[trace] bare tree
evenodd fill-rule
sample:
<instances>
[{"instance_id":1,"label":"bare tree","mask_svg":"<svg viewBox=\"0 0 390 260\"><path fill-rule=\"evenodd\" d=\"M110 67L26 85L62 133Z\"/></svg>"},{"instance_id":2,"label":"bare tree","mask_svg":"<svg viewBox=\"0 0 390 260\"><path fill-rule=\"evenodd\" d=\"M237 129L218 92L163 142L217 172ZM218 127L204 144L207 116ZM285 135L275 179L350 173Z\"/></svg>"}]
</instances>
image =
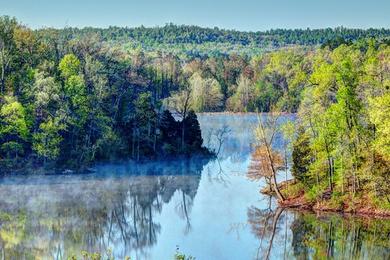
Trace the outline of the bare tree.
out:
<instances>
[{"instance_id":1,"label":"bare tree","mask_svg":"<svg viewBox=\"0 0 390 260\"><path fill-rule=\"evenodd\" d=\"M262 146L257 146L251 156L251 160L247 174L247 177L251 180L256 181L264 178L268 186L270 192L273 190L272 182L273 172L272 166L269 159L267 149L265 145L260 145ZM283 169L284 165L282 156L278 153L274 151L271 151L273 160L274 168L277 170Z\"/></svg>"},{"instance_id":2,"label":"bare tree","mask_svg":"<svg viewBox=\"0 0 390 260\"><path fill-rule=\"evenodd\" d=\"M227 136L231 133L231 129L225 124L220 129L216 130L214 134L216 138L218 143L218 147L216 153L217 157L218 156L220 152L224 142L225 142Z\"/></svg>"},{"instance_id":3,"label":"bare tree","mask_svg":"<svg viewBox=\"0 0 390 260\"><path fill-rule=\"evenodd\" d=\"M280 202L286 200L278 188L276 177L278 169L275 154L272 149L272 145L274 141L275 136L278 131L278 121L280 117L281 113L272 111L263 117L259 116L259 124L255 131L257 141L258 141L260 146L264 147L265 152L268 164L269 164L270 168L271 179L271 183L276 194Z\"/></svg>"}]
</instances>

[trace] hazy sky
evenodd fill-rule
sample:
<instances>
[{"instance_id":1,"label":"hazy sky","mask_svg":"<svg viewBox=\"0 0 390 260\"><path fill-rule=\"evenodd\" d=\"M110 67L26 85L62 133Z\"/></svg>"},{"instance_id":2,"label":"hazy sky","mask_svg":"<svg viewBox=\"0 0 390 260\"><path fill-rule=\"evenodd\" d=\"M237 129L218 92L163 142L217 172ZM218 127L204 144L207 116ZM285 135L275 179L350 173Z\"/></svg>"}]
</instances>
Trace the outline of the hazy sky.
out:
<instances>
[{"instance_id":1,"label":"hazy sky","mask_svg":"<svg viewBox=\"0 0 390 260\"><path fill-rule=\"evenodd\" d=\"M14 16L23 23L35 28L46 27L83 26L106 27L112 25L132 27L142 25L148 26L163 25L169 22L177 24L187 24L211 27L217 26L221 28L256 31L274 28L318 28L342 26L357 28L380 27L390 28L390 0L242 0L113 0L107 1L97 0L0 0L0 14Z\"/></svg>"}]
</instances>

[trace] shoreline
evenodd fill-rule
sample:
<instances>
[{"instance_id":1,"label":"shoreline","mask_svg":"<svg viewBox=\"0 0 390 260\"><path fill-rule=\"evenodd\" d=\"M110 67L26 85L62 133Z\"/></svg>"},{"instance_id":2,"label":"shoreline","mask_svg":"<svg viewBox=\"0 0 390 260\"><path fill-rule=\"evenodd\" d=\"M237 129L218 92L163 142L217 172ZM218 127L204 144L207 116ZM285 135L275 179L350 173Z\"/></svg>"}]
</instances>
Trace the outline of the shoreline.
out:
<instances>
[{"instance_id":1,"label":"shoreline","mask_svg":"<svg viewBox=\"0 0 390 260\"><path fill-rule=\"evenodd\" d=\"M103 160L98 160L88 163L77 168L71 166L61 165L56 165L52 163L45 166L34 162L31 160L26 160L23 167L11 168L0 168L0 178L10 176L22 176L45 175L68 175L79 174L81 175L95 173L97 168L103 165L122 165L143 166L164 163L178 164L184 162L201 162L213 160L215 159L215 154L211 153L210 154L202 153L195 153L191 155L182 154L175 156L163 156L152 158L144 158L139 161L129 158L119 158Z\"/></svg>"},{"instance_id":2,"label":"shoreline","mask_svg":"<svg viewBox=\"0 0 390 260\"><path fill-rule=\"evenodd\" d=\"M365 217L385 219L390 219L390 211L383 210L376 208L368 207L370 208L359 208L355 210L335 208L330 207L321 204L322 201L317 202L313 203L309 202L305 202L300 204L295 203L294 199L287 199L282 203L278 201L278 205L283 208L296 209L304 211L306 210L317 213L337 213L343 215L350 215L354 216Z\"/></svg>"},{"instance_id":3,"label":"shoreline","mask_svg":"<svg viewBox=\"0 0 390 260\"><path fill-rule=\"evenodd\" d=\"M390 219L390 210L382 209L378 208L371 204L367 198L363 196L358 199L356 203L352 207L344 202L339 205L331 205L331 202L329 198L315 201L308 201L305 197L305 192L301 189L296 196L286 196L286 198L283 202L279 201L277 202L279 207L287 209L296 209L300 211L310 211L316 213L336 213L345 216L356 216L366 218ZM278 185L282 193L286 191L288 185L294 185L296 182L292 179L282 182ZM260 190L262 194L272 195L274 194L273 190L272 192L267 188Z\"/></svg>"},{"instance_id":4,"label":"shoreline","mask_svg":"<svg viewBox=\"0 0 390 260\"><path fill-rule=\"evenodd\" d=\"M225 111L221 111L219 112L199 112L195 114L200 115L259 115L268 114L271 112L237 112ZM279 113L282 115L295 115L298 113L288 112L276 112Z\"/></svg>"}]
</instances>

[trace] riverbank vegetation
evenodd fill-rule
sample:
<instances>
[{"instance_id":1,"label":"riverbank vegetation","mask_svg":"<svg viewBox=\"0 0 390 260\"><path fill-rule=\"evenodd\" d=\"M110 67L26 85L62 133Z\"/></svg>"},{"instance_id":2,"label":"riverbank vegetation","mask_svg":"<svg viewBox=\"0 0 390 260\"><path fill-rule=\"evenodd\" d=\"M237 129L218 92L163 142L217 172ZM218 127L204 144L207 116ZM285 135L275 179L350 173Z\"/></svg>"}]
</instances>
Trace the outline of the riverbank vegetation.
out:
<instances>
[{"instance_id":1,"label":"riverbank vegetation","mask_svg":"<svg viewBox=\"0 0 390 260\"><path fill-rule=\"evenodd\" d=\"M321 210L328 210L390 216L390 188L388 179L390 171L390 62L390 49L388 45L382 45L370 40L363 45L356 43L349 46L344 44L333 50L327 48L318 50L309 55L310 73L306 75L305 84L301 94L295 126L296 131L285 136L290 143L287 148L292 155L291 172L295 182L290 185L283 185L285 191L279 191L278 186L271 187L276 193L282 206L304 207ZM280 160L280 156L266 150L265 154L272 169L284 168ZM275 124L267 124L271 132L268 136L272 139L276 131L272 129ZM263 147L267 147L262 136L258 139ZM276 176L275 171L271 171L271 176ZM259 129L263 129L263 123L260 123ZM276 117L272 112L268 117ZM257 162L256 155L251 160Z\"/></svg>"},{"instance_id":2,"label":"riverbank vegetation","mask_svg":"<svg viewBox=\"0 0 390 260\"><path fill-rule=\"evenodd\" d=\"M369 212L374 208L381 208L390 212L390 188L388 179L390 172L390 51L389 46L376 46L371 42L363 49L358 46L347 46L343 45L319 59L314 65L313 73L310 78L311 86L307 87L303 93L302 102L298 112L299 118L297 129L299 129L293 147L292 155L293 163L292 173L295 178L306 187L306 198L310 201L323 201L325 205L319 207L365 211Z\"/></svg>"}]
</instances>

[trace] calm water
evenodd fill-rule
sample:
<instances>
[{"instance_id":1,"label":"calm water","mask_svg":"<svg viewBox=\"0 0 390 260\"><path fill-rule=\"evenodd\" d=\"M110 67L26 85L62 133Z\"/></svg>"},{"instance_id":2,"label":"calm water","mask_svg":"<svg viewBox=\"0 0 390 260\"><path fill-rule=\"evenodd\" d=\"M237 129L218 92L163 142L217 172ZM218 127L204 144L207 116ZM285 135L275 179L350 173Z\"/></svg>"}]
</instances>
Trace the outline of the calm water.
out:
<instances>
[{"instance_id":1,"label":"calm water","mask_svg":"<svg viewBox=\"0 0 390 260\"><path fill-rule=\"evenodd\" d=\"M2 259L29 259L35 256L45 259L66 259L68 255L79 254L82 250L105 252L111 248L118 260L130 255L134 259L172 259L177 247L182 251L199 259L264 259L268 256L272 259L314 259L332 257L336 259L390 259L390 220L370 220L351 217L344 218L333 214L317 215L276 209L274 200L259 193L262 183L249 181L246 176L253 140L252 130L257 120L256 115L199 115L206 145L214 148L218 145L211 131L227 125L231 131L226 138L217 160L211 161L192 160L163 162L140 165L127 164L99 165L95 167L96 173L87 175L12 177L2 178L0 183L0 254ZM278 137L276 147L281 147L282 139ZM282 120L293 120L291 116Z\"/></svg>"}]
</instances>

